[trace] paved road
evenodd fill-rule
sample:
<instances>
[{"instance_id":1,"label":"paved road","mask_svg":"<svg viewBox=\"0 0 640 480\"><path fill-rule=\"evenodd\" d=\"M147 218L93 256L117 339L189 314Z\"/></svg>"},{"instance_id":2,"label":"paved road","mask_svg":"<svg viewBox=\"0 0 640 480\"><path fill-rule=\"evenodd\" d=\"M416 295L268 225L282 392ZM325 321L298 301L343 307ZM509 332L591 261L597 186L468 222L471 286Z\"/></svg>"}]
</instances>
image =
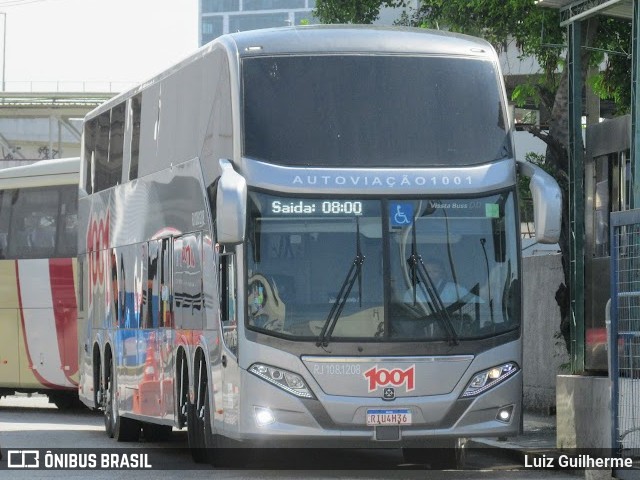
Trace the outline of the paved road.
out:
<instances>
[{"instance_id":1,"label":"paved road","mask_svg":"<svg viewBox=\"0 0 640 480\"><path fill-rule=\"evenodd\" d=\"M87 410L64 412L47 403L46 397L12 397L0 399L0 444L5 455L2 466L6 466L6 449L30 449L67 448L74 452L92 451L83 449L119 448L138 449L142 447L163 448L161 458L155 457L155 467L162 466L171 469L134 472L134 478L169 479L184 477L187 469L189 478L241 479L267 478L344 479L384 478L431 479L539 479L548 478L565 480L585 477L568 472L523 470L522 466L505 456L475 450L470 452L465 471L426 472L421 466L403 464L401 453L396 450L343 450L327 452L310 450L309 454L293 463L286 450L270 454L268 459L246 458L230 470L197 470L187 449L186 431L174 431L169 442L125 444L107 438L104 432L101 415ZM132 472L116 470L105 471L33 470L0 470L0 478L9 480L16 479L88 478L92 480L131 479ZM338 470L321 469L326 464L337 465ZM265 465L275 465L283 470L265 469Z\"/></svg>"}]
</instances>

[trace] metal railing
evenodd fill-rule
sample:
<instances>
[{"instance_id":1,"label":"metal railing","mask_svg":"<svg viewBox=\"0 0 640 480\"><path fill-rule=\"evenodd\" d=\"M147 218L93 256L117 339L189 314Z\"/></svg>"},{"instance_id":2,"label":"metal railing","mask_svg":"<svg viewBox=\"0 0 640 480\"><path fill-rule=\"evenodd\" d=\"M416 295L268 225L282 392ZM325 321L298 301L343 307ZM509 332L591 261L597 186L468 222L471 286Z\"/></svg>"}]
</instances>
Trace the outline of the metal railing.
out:
<instances>
[{"instance_id":1,"label":"metal railing","mask_svg":"<svg viewBox=\"0 0 640 480\"><path fill-rule=\"evenodd\" d=\"M611 410L612 426L612 446L615 453L624 458L633 458L635 468L640 470L640 209L611 213L611 216L611 320L609 336L609 369L612 386ZM629 471L617 471L617 478L626 478ZM633 474L638 475L638 471L634 470Z\"/></svg>"},{"instance_id":2,"label":"metal railing","mask_svg":"<svg viewBox=\"0 0 640 480\"><path fill-rule=\"evenodd\" d=\"M108 93L117 94L135 86L135 82L94 81L59 81L54 80L50 81L9 81L5 82L4 92L9 93L37 93L41 92L72 93Z\"/></svg>"}]
</instances>

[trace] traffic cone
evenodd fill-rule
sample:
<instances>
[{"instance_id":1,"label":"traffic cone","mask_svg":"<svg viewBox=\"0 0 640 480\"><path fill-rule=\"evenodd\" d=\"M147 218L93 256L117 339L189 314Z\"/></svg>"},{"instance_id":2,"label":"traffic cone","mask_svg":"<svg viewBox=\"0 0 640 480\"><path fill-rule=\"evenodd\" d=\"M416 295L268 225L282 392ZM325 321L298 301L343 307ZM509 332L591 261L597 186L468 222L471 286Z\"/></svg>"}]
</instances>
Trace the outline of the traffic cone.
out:
<instances>
[{"instance_id":1,"label":"traffic cone","mask_svg":"<svg viewBox=\"0 0 640 480\"><path fill-rule=\"evenodd\" d=\"M155 344L155 336L152 332L148 339L145 362L142 377L138 387L138 394L134 396L134 412L145 415L156 416L161 416L161 397L159 377L159 367L156 355Z\"/></svg>"}]
</instances>

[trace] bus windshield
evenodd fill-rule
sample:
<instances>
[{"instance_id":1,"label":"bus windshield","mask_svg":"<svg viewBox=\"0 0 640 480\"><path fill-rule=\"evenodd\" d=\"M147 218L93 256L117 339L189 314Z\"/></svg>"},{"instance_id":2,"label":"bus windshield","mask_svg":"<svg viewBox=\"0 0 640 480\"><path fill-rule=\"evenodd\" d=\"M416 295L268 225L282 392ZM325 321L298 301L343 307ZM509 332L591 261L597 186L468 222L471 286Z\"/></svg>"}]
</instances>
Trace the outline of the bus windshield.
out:
<instances>
[{"instance_id":1,"label":"bus windshield","mask_svg":"<svg viewBox=\"0 0 640 480\"><path fill-rule=\"evenodd\" d=\"M494 62L479 59L427 56L375 55L319 55L311 56L252 57L242 60L244 156L277 164L295 166L321 166L414 167L482 164L511 156L511 142L505 117L499 77Z\"/></svg>"},{"instance_id":2,"label":"bus windshield","mask_svg":"<svg viewBox=\"0 0 640 480\"><path fill-rule=\"evenodd\" d=\"M455 342L492 336L518 328L520 324L518 259L514 199L510 192L469 199L332 199L279 197L251 191L247 248L248 328L271 335L299 340L336 341L440 341Z\"/></svg>"},{"instance_id":3,"label":"bus windshield","mask_svg":"<svg viewBox=\"0 0 640 480\"><path fill-rule=\"evenodd\" d=\"M53 185L8 189L0 191L0 259L62 258L75 256L77 249L77 185Z\"/></svg>"}]
</instances>

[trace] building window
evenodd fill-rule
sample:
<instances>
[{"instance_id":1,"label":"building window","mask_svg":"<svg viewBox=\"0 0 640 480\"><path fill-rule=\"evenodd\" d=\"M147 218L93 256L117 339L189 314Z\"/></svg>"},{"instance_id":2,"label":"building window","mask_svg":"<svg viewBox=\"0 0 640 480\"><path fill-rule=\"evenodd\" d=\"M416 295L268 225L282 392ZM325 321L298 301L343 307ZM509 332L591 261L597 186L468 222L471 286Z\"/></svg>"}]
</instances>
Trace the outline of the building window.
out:
<instances>
[{"instance_id":1,"label":"building window","mask_svg":"<svg viewBox=\"0 0 640 480\"><path fill-rule=\"evenodd\" d=\"M305 8L305 0L243 0L243 10L247 11L254 10L266 10L289 9L296 9Z\"/></svg>"},{"instance_id":2,"label":"building window","mask_svg":"<svg viewBox=\"0 0 640 480\"><path fill-rule=\"evenodd\" d=\"M207 43L217 37L224 33L223 28L223 16L210 16L202 18L202 44Z\"/></svg>"},{"instance_id":3,"label":"building window","mask_svg":"<svg viewBox=\"0 0 640 480\"><path fill-rule=\"evenodd\" d=\"M215 13L235 11L239 11L239 0L202 0L202 13Z\"/></svg>"},{"instance_id":4,"label":"building window","mask_svg":"<svg viewBox=\"0 0 640 480\"><path fill-rule=\"evenodd\" d=\"M289 16L287 12L282 13L255 14L239 15L235 15L229 16L229 32L231 33L241 31L285 26L289 25Z\"/></svg>"}]
</instances>

